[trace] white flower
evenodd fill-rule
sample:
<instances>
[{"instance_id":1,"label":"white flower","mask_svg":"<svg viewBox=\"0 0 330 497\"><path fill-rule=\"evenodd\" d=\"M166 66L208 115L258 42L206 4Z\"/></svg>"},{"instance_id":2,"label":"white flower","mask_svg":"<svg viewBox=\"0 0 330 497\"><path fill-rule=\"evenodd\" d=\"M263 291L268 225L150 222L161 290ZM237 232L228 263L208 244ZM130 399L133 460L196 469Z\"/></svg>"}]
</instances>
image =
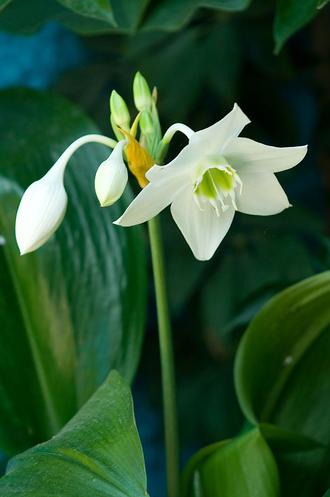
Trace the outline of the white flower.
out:
<instances>
[{"instance_id":1,"label":"white flower","mask_svg":"<svg viewBox=\"0 0 330 497\"><path fill-rule=\"evenodd\" d=\"M67 203L67 195L64 188L63 179L66 166L73 153L81 146L90 142L96 142L106 145L111 148L115 147L116 142L107 137L101 135L91 134L82 137L76 140L69 146L52 167L41 179L31 184L24 193L17 212L16 221L16 239L21 255L34 251L46 242L58 228L65 214Z\"/></svg>"},{"instance_id":2,"label":"white flower","mask_svg":"<svg viewBox=\"0 0 330 497\"><path fill-rule=\"evenodd\" d=\"M196 133L182 124L173 125L164 136L164 144L176 130L184 132L189 139L188 145L166 166L153 166L146 174L149 183L132 202L124 213L115 223L124 226L130 226L147 221L171 204L171 214L197 259L202 260L210 259L226 234L231 224L236 210L247 214L262 215L269 215L278 213L290 206L286 195L273 173L294 167L301 161L307 152L307 146L279 148L265 145L246 138L238 137L245 125L251 122L235 103L233 110L221 120L212 126Z\"/></svg>"},{"instance_id":3,"label":"white flower","mask_svg":"<svg viewBox=\"0 0 330 497\"><path fill-rule=\"evenodd\" d=\"M128 173L123 157L123 149L126 144L126 140L121 140L116 146L108 159L101 163L96 173L95 180L95 188L96 194L102 207L110 206L121 197L128 181Z\"/></svg>"}]
</instances>

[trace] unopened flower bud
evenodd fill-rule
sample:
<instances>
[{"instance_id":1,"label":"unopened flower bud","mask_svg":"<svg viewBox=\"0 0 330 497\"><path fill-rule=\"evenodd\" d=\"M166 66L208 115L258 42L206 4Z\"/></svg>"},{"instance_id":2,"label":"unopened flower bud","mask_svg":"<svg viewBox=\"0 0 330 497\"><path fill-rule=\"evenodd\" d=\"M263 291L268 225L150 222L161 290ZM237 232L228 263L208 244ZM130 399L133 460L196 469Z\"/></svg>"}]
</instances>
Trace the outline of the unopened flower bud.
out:
<instances>
[{"instance_id":1,"label":"unopened flower bud","mask_svg":"<svg viewBox=\"0 0 330 497\"><path fill-rule=\"evenodd\" d=\"M151 94L150 89L146 80L141 74L140 72L137 72L134 79L133 84L133 91L134 101L136 108L140 111L148 110L151 106L153 102L153 99Z\"/></svg>"},{"instance_id":2,"label":"unopened flower bud","mask_svg":"<svg viewBox=\"0 0 330 497\"><path fill-rule=\"evenodd\" d=\"M112 148L116 145L115 141L105 136L96 134L88 134L77 139L69 145L49 171L39 180L29 186L22 197L17 213L16 220L16 238L21 254L22 255L37 249L45 243L57 229L62 221L66 210L67 202L67 195L64 188L63 179L65 169L71 157L81 146L91 142L99 143Z\"/></svg>"},{"instance_id":3,"label":"unopened flower bud","mask_svg":"<svg viewBox=\"0 0 330 497\"><path fill-rule=\"evenodd\" d=\"M99 167L96 173L95 180L95 191L101 206L106 207L111 205L117 201L122 196L128 180L128 173L123 157L123 149L126 144L126 140L123 140L118 143L109 157Z\"/></svg>"},{"instance_id":4,"label":"unopened flower bud","mask_svg":"<svg viewBox=\"0 0 330 497\"><path fill-rule=\"evenodd\" d=\"M21 200L16 217L16 238L20 251L21 255L34 251L46 242L58 228L63 219L67 205L67 195L64 188L63 181L64 166L63 161L59 160L54 165L41 179L31 184L25 192Z\"/></svg>"},{"instance_id":5,"label":"unopened flower bud","mask_svg":"<svg viewBox=\"0 0 330 497\"><path fill-rule=\"evenodd\" d=\"M115 124L121 128L128 130L130 126L130 114L128 110L127 106L123 98L114 90L113 90L111 94L110 101L110 107L112 119Z\"/></svg>"}]
</instances>

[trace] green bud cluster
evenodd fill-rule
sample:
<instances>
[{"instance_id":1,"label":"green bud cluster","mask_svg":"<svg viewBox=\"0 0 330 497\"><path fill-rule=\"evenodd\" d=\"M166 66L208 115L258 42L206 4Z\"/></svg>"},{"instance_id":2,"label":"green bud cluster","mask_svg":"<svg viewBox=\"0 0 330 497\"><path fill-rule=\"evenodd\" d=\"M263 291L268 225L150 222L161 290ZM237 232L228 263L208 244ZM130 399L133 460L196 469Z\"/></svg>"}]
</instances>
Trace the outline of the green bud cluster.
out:
<instances>
[{"instance_id":1,"label":"green bud cluster","mask_svg":"<svg viewBox=\"0 0 330 497\"><path fill-rule=\"evenodd\" d=\"M161 130L157 108L156 104L157 100L157 91L155 87L152 93L146 79L140 72L137 72L133 81L133 93L134 103L137 110L138 114L131 125L131 117L125 100L114 90L111 95L110 100L110 122L117 139L122 140L125 136L125 132L130 133L135 139L138 125L140 129L140 144L145 147L151 156L156 162L158 154L157 153L161 139Z\"/></svg>"},{"instance_id":2,"label":"green bud cluster","mask_svg":"<svg viewBox=\"0 0 330 497\"><path fill-rule=\"evenodd\" d=\"M157 90L154 88L152 92L144 76L139 72L137 72L134 78L133 85L133 94L135 106L140 113L140 117L139 122L141 134L141 142L148 150L151 156L156 159L156 153L161 136L161 132L157 108L156 106L157 94Z\"/></svg>"}]
</instances>

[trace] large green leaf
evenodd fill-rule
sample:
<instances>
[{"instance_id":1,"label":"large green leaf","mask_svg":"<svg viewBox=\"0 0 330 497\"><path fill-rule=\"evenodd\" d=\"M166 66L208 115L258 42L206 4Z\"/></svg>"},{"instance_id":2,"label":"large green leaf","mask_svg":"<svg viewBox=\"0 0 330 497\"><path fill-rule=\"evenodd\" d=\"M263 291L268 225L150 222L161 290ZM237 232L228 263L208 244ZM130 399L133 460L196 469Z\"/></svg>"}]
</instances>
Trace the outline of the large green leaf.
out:
<instances>
[{"instance_id":1,"label":"large green leaf","mask_svg":"<svg viewBox=\"0 0 330 497\"><path fill-rule=\"evenodd\" d=\"M251 323L241 342L236 359L235 372L236 388L241 407L247 417L252 423L267 422L284 429L313 439L324 446L330 443L330 427L328 421L330 417L330 365L328 359L330 351L330 272L325 272L301 282L280 293L267 304ZM295 455L278 454L283 469L284 495L310 495L324 484L322 473L329 461L326 449L319 449L311 453L299 452Z\"/></svg>"},{"instance_id":2,"label":"large green leaf","mask_svg":"<svg viewBox=\"0 0 330 497\"><path fill-rule=\"evenodd\" d=\"M327 359L327 352L330 346L330 308L328 304L330 296L330 272L325 272L302 281L277 295L267 304L251 323L241 342L236 358L235 375L237 392L243 412L252 423L260 421L275 421L284 428L299 431L322 442L330 441L330 430L325 409L330 413L330 406L327 400L330 393L330 365ZM323 388L316 388L321 384Z\"/></svg>"},{"instance_id":3,"label":"large green leaf","mask_svg":"<svg viewBox=\"0 0 330 497\"><path fill-rule=\"evenodd\" d=\"M317 9L320 8L320 4L319 0L306 0L302 1L298 0L278 0L274 26L275 50L278 53L288 39L297 31L313 19L317 13Z\"/></svg>"},{"instance_id":4,"label":"large green leaf","mask_svg":"<svg viewBox=\"0 0 330 497\"><path fill-rule=\"evenodd\" d=\"M29 450L10 461L7 473L0 481L0 492L2 497L49 497L53 496L70 497L147 497L146 478L142 449L135 423L132 400L129 388L117 372L113 371L109 377L88 402L62 430L59 434L49 441Z\"/></svg>"},{"instance_id":5,"label":"large green leaf","mask_svg":"<svg viewBox=\"0 0 330 497\"><path fill-rule=\"evenodd\" d=\"M1 133L0 156L0 232L4 242L0 249L0 269L2 276L0 291L0 317L1 323L0 346L0 446L9 453L15 453L51 436L66 422L104 379L110 368L116 368L130 381L134 374L139 358L143 333L146 291L144 246L140 229L123 229L115 227L111 222L123 211L129 200L130 194L111 208L100 209L93 190L93 178L99 163L110 153L103 146L87 145L74 156L68 168L65 181L69 199L68 211L61 227L51 241L34 253L20 257L14 237L15 214L23 189L44 174L68 144L81 135L97 131L94 124L77 108L59 97L26 90L3 91L0 95L0 129Z\"/></svg>"},{"instance_id":6,"label":"large green leaf","mask_svg":"<svg viewBox=\"0 0 330 497\"><path fill-rule=\"evenodd\" d=\"M267 444L257 428L231 441L218 443L206 448L192 458L185 471L183 480L182 497L188 497L279 497L279 477L275 460Z\"/></svg>"}]
</instances>

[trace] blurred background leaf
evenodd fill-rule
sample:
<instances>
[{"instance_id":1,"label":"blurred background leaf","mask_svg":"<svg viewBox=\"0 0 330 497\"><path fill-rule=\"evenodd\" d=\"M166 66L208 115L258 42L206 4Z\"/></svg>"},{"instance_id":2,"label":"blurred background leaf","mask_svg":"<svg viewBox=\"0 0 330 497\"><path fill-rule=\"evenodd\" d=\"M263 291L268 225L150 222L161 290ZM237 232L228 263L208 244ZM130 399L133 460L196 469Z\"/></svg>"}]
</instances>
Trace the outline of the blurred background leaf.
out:
<instances>
[{"instance_id":1,"label":"blurred background leaf","mask_svg":"<svg viewBox=\"0 0 330 497\"><path fill-rule=\"evenodd\" d=\"M277 466L271 451L257 428L233 440L212 446L203 450L188 463L183 481L183 497L239 497L243 496L250 497L278 497L280 493L280 486Z\"/></svg>"},{"instance_id":2,"label":"blurred background leaf","mask_svg":"<svg viewBox=\"0 0 330 497\"><path fill-rule=\"evenodd\" d=\"M28 497L45 497L45 495L59 495L69 497L88 497L92 495L96 497L120 497L124 495L128 497L147 497L146 478L142 449L135 423L132 400L129 388L117 372L113 371L104 383L69 423L62 429L60 433L49 441L39 445L21 454L10 461L6 475L0 481L0 490L3 497L23 496Z\"/></svg>"},{"instance_id":3,"label":"blurred background leaf","mask_svg":"<svg viewBox=\"0 0 330 497\"><path fill-rule=\"evenodd\" d=\"M84 0L64 0L61 3L56 0L48 0L45 2L42 0L32 0L27 3L19 0L12 0L1 13L0 20L0 29L11 32L16 32L26 34L30 34L35 32L47 22L52 21L57 21L69 28L80 33L91 33L96 34L100 32L110 32L114 24L110 8L101 7L107 3L101 0L96 9L89 10L86 6Z\"/></svg>"},{"instance_id":4,"label":"blurred background leaf","mask_svg":"<svg viewBox=\"0 0 330 497\"><path fill-rule=\"evenodd\" d=\"M71 159L65 179L69 200L68 212L62 225L51 241L34 253L20 257L14 236L15 216L21 193L29 184L42 176L71 142L81 135L98 131L94 124L76 107L59 97L29 90L11 90L0 93L0 126L2 138L0 148L1 167L0 184L1 207L0 212L0 231L2 243L0 250L0 263L2 278L0 304L2 331L1 336L0 447L11 455L55 434L105 379L110 368L117 368L128 381L132 380L139 360L144 328L146 289L144 244L140 227L127 230L115 228L112 222L124 209L130 198L129 192L115 207L100 210L93 188L95 170L110 152L103 146L88 145Z\"/></svg>"},{"instance_id":5,"label":"blurred background leaf","mask_svg":"<svg viewBox=\"0 0 330 497\"><path fill-rule=\"evenodd\" d=\"M327 448L330 442L329 417L330 373L328 357L330 342L330 312L328 304L330 295L330 272L325 272L303 281L282 292L268 303L251 323L241 342L236 358L235 368L236 388L241 407L247 417L252 423L267 422L318 441L324 447L311 452L283 456L279 453L280 467L282 471L283 495L321 495L328 483L329 452Z\"/></svg>"},{"instance_id":6,"label":"blurred background leaf","mask_svg":"<svg viewBox=\"0 0 330 497\"><path fill-rule=\"evenodd\" d=\"M0 0L0 11L6 7L12 0Z\"/></svg>"},{"instance_id":7,"label":"blurred background leaf","mask_svg":"<svg viewBox=\"0 0 330 497\"><path fill-rule=\"evenodd\" d=\"M83 16L89 17L102 20L108 22L112 25L116 24L115 23L111 6L108 0L93 0L92 2L89 0L58 0L59 3L79 14Z\"/></svg>"},{"instance_id":8,"label":"blurred background leaf","mask_svg":"<svg viewBox=\"0 0 330 497\"><path fill-rule=\"evenodd\" d=\"M148 6L152 4L151 0L127 0L124 2L118 1L111 1L112 6L119 31L134 33L138 28L142 21L145 13Z\"/></svg>"},{"instance_id":9,"label":"blurred background leaf","mask_svg":"<svg viewBox=\"0 0 330 497\"><path fill-rule=\"evenodd\" d=\"M274 27L275 49L278 53L287 39L309 22L310 22L317 13L317 9L322 5L318 0L304 0L303 2L295 0L278 0L278 6L276 12Z\"/></svg>"},{"instance_id":10,"label":"blurred background leaf","mask_svg":"<svg viewBox=\"0 0 330 497\"><path fill-rule=\"evenodd\" d=\"M278 0L274 6L274 1L262 7L260 0L255 0L250 8L251 0L183 0L179 2L175 0L161 0L154 2L147 0L128 1L122 2L118 0L95 0L91 2L86 0L49 0L45 3L40 0L31 0L28 4L24 4L18 0L0 0L0 11L5 10L0 19L0 27L5 30L16 32L31 33L38 29L46 22L51 20L60 22L77 33L95 35L110 33L129 34L134 34L138 31L155 32L173 32L182 30L191 22L206 14L209 19L214 18L220 20L228 18L231 13L239 13L246 10L250 13L259 12L275 11L274 31L275 50L277 54L288 39L315 17L319 10L327 4L329 0ZM228 41L227 48L229 52L232 48Z\"/></svg>"},{"instance_id":11,"label":"blurred background leaf","mask_svg":"<svg viewBox=\"0 0 330 497\"><path fill-rule=\"evenodd\" d=\"M174 31L180 29L189 22L198 9L202 8L207 8L226 11L238 11L247 8L251 0L185 0L178 2L175 0L161 0L151 11L144 26L145 29L162 30Z\"/></svg>"},{"instance_id":12,"label":"blurred background leaf","mask_svg":"<svg viewBox=\"0 0 330 497\"><path fill-rule=\"evenodd\" d=\"M152 3L148 0L129 1L123 2L116 0L96 0L92 2L84 0L47 0L47 4L41 0L31 0L28 5L24 5L18 0L11 0L5 3L6 9L0 20L0 27L6 30L30 33L36 30L44 23L50 20L55 20L59 21L69 28L79 33L94 34L114 32L123 33L133 33L139 28L149 31L175 31L181 29L194 15L201 7L217 11L241 11L249 5L250 0L186 0L179 2L172 0L163 0Z\"/></svg>"}]
</instances>

